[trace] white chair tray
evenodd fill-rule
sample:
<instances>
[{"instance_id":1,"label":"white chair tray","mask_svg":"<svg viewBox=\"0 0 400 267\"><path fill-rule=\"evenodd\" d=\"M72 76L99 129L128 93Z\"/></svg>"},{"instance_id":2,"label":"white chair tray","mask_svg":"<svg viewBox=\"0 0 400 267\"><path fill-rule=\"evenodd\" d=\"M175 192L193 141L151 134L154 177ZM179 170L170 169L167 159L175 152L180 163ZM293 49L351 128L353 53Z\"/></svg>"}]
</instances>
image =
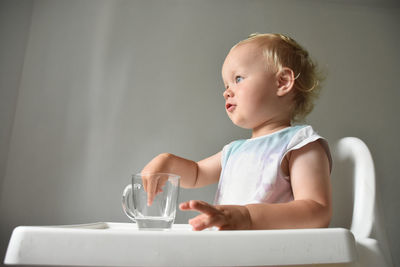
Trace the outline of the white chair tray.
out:
<instances>
[{"instance_id":1,"label":"white chair tray","mask_svg":"<svg viewBox=\"0 0 400 267\"><path fill-rule=\"evenodd\" d=\"M5 264L10 264L80 266L256 266L306 264L348 263L356 261L357 255L354 237L349 230L340 228L283 230L241 231L215 231L209 230L198 232L192 231L190 225L175 224L171 230L163 231L139 231L134 223L95 223L83 225L51 226L20 226L14 229L5 258Z\"/></svg>"}]
</instances>

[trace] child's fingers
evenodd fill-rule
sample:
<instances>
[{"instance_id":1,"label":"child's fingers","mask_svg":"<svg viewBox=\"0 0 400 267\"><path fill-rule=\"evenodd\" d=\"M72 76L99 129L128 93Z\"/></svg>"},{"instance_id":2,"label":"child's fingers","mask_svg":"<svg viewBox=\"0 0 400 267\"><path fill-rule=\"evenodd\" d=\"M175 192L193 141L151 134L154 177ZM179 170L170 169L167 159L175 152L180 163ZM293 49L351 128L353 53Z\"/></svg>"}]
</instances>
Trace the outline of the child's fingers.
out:
<instances>
[{"instance_id":1,"label":"child's fingers","mask_svg":"<svg viewBox=\"0 0 400 267\"><path fill-rule=\"evenodd\" d=\"M143 187L146 192L147 192L147 180L146 179L142 179Z\"/></svg>"},{"instance_id":2,"label":"child's fingers","mask_svg":"<svg viewBox=\"0 0 400 267\"><path fill-rule=\"evenodd\" d=\"M190 201L181 203L178 207L182 210L194 210L202 213L189 221L189 223L192 227L194 231L199 231L215 226L219 228L226 224L226 218L219 209L212 205L208 203L203 201L192 200Z\"/></svg>"},{"instance_id":3,"label":"child's fingers","mask_svg":"<svg viewBox=\"0 0 400 267\"><path fill-rule=\"evenodd\" d=\"M179 204L179 208L182 210L190 210L191 209L189 203L190 202L184 202Z\"/></svg>"},{"instance_id":4,"label":"child's fingers","mask_svg":"<svg viewBox=\"0 0 400 267\"><path fill-rule=\"evenodd\" d=\"M195 231L200 231L204 230L208 228L205 224L201 223L196 223L190 222L188 223L192 226L192 230Z\"/></svg>"},{"instance_id":5,"label":"child's fingers","mask_svg":"<svg viewBox=\"0 0 400 267\"><path fill-rule=\"evenodd\" d=\"M182 210L193 210L210 215L214 214L219 212L219 210L215 208L216 207L206 202L197 200L189 200L191 201L181 203L178 207Z\"/></svg>"},{"instance_id":6,"label":"child's fingers","mask_svg":"<svg viewBox=\"0 0 400 267\"><path fill-rule=\"evenodd\" d=\"M205 208L200 207L204 205L209 205L208 203L201 201L193 200L189 200L191 201L184 202L179 205L179 208L182 210L193 210L201 212L204 212L200 210L200 209L204 210Z\"/></svg>"},{"instance_id":7,"label":"child's fingers","mask_svg":"<svg viewBox=\"0 0 400 267\"><path fill-rule=\"evenodd\" d=\"M207 215L203 214L200 215L188 221L194 231L200 231L206 229L208 224L209 224L209 218L207 218Z\"/></svg>"},{"instance_id":8,"label":"child's fingers","mask_svg":"<svg viewBox=\"0 0 400 267\"><path fill-rule=\"evenodd\" d=\"M192 209L208 215L212 215L219 212L214 206L208 203L203 201L199 201L191 200L189 203L190 208Z\"/></svg>"},{"instance_id":9,"label":"child's fingers","mask_svg":"<svg viewBox=\"0 0 400 267\"><path fill-rule=\"evenodd\" d=\"M157 185L158 181L154 180L148 180L147 185L147 200L148 206L151 206L155 197L155 196L157 189Z\"/></svg>"},{"instance_id":10,"label":"child's fingers","mask_svg":"<svg viewBox=\"0 0 400 267\"><path fill-rule=\"evenodd\" d=\"M146 179L144 179L142 180L143 184L143 187L145 192L147 192L147 205L150 206L151 206L154 199L154 197L155 193L151 190L153 190L153 187L150 185L153 184Z\"/></svg>"},{"instance_id":11,"label":"child's fingers","mask_svg":"<svg viewBox=\"0 0 400 267\"><path fill-rule=\"evenodd\" d=\"M198 216L190 220L189 219L189 223L192 227L194 231L199 231L216 226L214 227L220 228L225 222L222 217L217 215L215 216L211 216L204 214L202 214Z\"/></svg>"}]
</instances>

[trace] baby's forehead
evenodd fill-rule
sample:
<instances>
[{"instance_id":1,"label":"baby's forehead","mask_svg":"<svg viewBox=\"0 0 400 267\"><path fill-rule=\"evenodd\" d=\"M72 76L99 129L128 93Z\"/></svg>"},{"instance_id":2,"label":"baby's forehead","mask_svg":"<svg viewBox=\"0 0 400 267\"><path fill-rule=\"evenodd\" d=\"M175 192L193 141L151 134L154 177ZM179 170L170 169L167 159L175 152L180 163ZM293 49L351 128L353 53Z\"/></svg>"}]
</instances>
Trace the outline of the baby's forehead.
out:
<instances>
[{"instance_id":1,"label":"baby's forehead","mask_svg":"<svg viewBox=\"0 0 400 267\"><path fill-rule=\"evenodd\" d=\"M263 54L264 49L263 46L255 42L248 42L244 43L240 43L232 48L228 54L221 69L227 68L231 69L231 68L256 65L260 65L258 63L267 64L267 61Z\"/></svg>"}]
</instances>

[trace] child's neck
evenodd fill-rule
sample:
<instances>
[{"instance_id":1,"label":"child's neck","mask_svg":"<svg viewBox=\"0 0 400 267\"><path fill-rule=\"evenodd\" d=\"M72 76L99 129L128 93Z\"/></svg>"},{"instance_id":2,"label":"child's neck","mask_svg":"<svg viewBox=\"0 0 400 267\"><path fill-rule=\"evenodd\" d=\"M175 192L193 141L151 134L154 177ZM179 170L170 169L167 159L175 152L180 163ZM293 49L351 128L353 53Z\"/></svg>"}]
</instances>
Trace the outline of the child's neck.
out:
<instances>
[{"instance_id":1,"label":"child's neck","mask_svg":"<svg viewBox=\"0 0 400 267\"><path fill-rule=\"evenodd\" d=\"M276 122L272 122L274 123L269 122L265 124L259 126L253 129L251 138L254 138L270 134L280 130L291 126L291 125L290 121L280 121Z\"/></svg>"}]
</instances>

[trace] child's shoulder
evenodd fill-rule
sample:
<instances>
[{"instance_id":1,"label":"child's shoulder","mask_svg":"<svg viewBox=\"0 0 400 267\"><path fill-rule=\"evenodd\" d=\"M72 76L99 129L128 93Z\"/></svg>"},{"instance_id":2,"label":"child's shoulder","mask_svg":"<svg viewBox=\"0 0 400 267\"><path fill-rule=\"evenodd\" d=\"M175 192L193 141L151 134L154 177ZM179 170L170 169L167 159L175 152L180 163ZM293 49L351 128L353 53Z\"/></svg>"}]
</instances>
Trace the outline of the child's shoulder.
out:
<instances>
[{"instance_id":1,"label":"child's shoulder","mask_svg":"<svg viewBox=\"0 0 400 267\"><path fill-rule=\"evenodd\" d=\"M290 140L287 145L288 150L292 150L303 146L309 143L311 143L315 141L320 140L325 143L327 143L326 139L320 135L319 135L317 131L315 131L311 125L297 125L299 126L294 126L294 128L291 134L290 139Z\"/></svg>"},{"instance_id":2,"label":"child's shoulder","mask_svg":"<svg viewBox=\"0 0 400 267\"><path fill-rule=\"evenodd\" d=\"M287 145L285 156L293 151L298 150L305 147L310 144L316 144L320 145L325 152L328 158L330 169L331 171L332 167L332 159L330 150L328 142L325 138L320 135L309 125L305 125L304 127L300 127L292 137Z\"/></svg>"}]
</instances>

